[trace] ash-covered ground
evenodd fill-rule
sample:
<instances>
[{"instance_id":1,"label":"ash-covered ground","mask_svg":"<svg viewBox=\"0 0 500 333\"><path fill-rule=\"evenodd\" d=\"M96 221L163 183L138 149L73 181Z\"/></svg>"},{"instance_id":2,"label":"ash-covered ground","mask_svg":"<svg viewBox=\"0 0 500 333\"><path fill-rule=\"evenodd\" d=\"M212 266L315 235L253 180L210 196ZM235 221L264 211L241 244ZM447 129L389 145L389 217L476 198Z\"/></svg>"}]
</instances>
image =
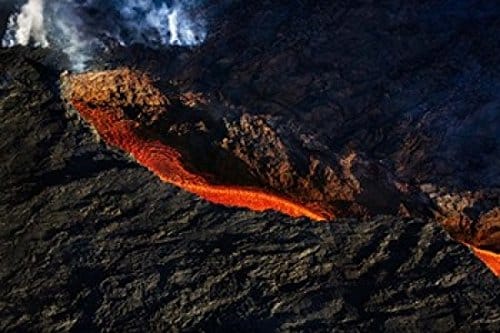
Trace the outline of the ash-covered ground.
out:
<instances>
[{"instance_id":1,"label":"ash-covered ground","mask_svg":"<svg viewBox=\"0 0 500 333\"><path fill-rule=\"evenodd\" d=\"M201 93L211 101L205 111L231 118L244 114L270 117L296 167L312 154L323 161L336 160L331 156L353 150L417 190L426 205L420 219L386 216L319 223L269 212L260 213L214 205L163 182L124 154L105 145L75 113L70 113L61 99L59 76L69 63L62 52L20 47L0 50L0 238L0 330L5 331L407 331L498 331L500 327L500 286L496 277L464 246L453 240L428 210L458 223L448 229L468 232L466 239L487 249L498 250L499 220L496 216L499 189L500 11L492 1L418 1L252 2L224 2L223 11L206 4L212 29L204 44L193 49L173 48L154 50L138 46L117 49L94 59L98 68L128 65L174 82L179 91ZM395 199L374 191L362 201L379 200L383 205ZM368 176L365 189L378 188Z\"/></svg>"}]
</instances>

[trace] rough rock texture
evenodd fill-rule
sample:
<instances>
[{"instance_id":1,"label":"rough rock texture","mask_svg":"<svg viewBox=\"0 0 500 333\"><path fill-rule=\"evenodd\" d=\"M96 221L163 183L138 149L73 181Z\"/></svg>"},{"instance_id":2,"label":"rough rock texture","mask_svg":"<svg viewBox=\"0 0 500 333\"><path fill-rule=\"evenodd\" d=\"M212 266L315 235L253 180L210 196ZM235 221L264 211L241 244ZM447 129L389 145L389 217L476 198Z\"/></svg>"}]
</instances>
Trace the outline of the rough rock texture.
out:
<instances>
[{"instance_id":1,"label":"rough rock texture","mask_svg":"<svg viewBox=\"0 0 500 333\"><path fill-rule=\"evenodd\" d=\"M451 240L436 223L382 217L371 221L348 220L330 224L290 219L275 213L259 214L212 205L164 183L143 168L97 141L90 131L73 115L67 115L57 93L57 72L43 64L56 57L38 51L0 50L1 65L0 130L1 153L0 250L0 331L65 331L152 331L178 330L185 331L265 331L376 330L497 331L500 326L500 287L496 278L463 246Z\"/></svg>"},{"instance_id":2,"label":"rough rock texture","mask_svg":"<svg viewBox=\"0 0 500 333\"><path fill-rule=\"evenodd\" d=\"M173 155L164 159L165 165L158 170L159 176L167 181L177 170L173 183L188 189L191 182L222 184L237 186L246 185L267 192L271 192L299 203L318 213L312 214L321 219L346 216L367 217L382 213L396 214L400 206L408 195L398 190L397 183L383 167L374 162L367 161L353 153L342 158L333 153L329 160L319 160L293 143L297 134L293 129L274 128L272 120L235 111L230 113L231 117L239 118L239 122L229 122L226 118L220 119L213 115L210 102L198 108L189 103L191 109L170 89L161 91L145 74L127 69L62 75L62 92L70 110L73 108L102 135L106 142L136 156L139 162L153 170L160 162L156 156ZM131 143L140 137L145 146L152 140L158 140L151 152L146 148L137 147L138 143ZM170 166L178 153L182 156L182 168ZM416 203L406 200L411 206L420 203L416 197ZM167 99L174 102L165 108ZM140 158L148 154L155 154L150 158ZM158 81L158 86L169 86ZM385 200L374 200L381 195ZM245 200L238 205L246 207ZM230 202L214 201L232 205ZM191 175L187 169L194 170ZM177 154L171 153L172 148Z\"/></svg>"},{"instance_id":3,"label":"rough rock texture","mask_svg":"<svg viewBox=\"0 0 500 333\"><path fill-rule=\"evenodd\" d=\"M76 114L89 123L106 143L129 154L139 163L153 172L161 179L207 199L212 202L228 206L245 207L255 211L262 211L273 209L287 214L293 217L309 217L316 220L324 218L311 210L287 198L255 185L245 186L240 181L234 182L230 178L245 179L247 172L240 178L238 174L238 166L242 164L234 156L223 154L212 147L213 133L203 129L205 125L197 126L191 120L192 127L175 131L170 130L167 117L174 121L173 127L181 129L183 124L170 111L179 109L172 105L165 113L165 108L156 102L167 99L161 96L144 98L157 89L153 86L144 84L139 73L131 81L128 69L95 73L91 72L74 76L62 75L62 92L68 102L69 110L76 109ZM186 106L182 106L179 114L181 119L186 117ZM127 93L116 96L116 91L127 91ZM208 172L209 168L216 171L218 176ZM97 86L101 89L89 89L85 86ZM102 101L102 97L110 99L109 104ZM176 104L182 105L183 99L179 99ZM103 85L106 81L112 85ZM143 103L148 100L149 106ZM198 171L189 170L193 168Z\"/></svg>"},{"instance_id":4,"label":"rough rock texture","mask_svg":"<svg viewBox=\"0 0 500 333\"><path fill-rule=\"evenodd\" d=\"M412 215L437 215L451 233L462 240L500 252L499 218L491 218L500 205L500 56L500 6L494 2L481 0L443 1L275 1L229 2L219 11L207 5L214 15L209 38L202 46L191 51L175 50L149 53L141 48L128 51L125 58L115 51L110 64L129 64L176 82L181 91L196 91L208 96L210 114L228 118L228 126L238 128L239 135L227 138L229 147L243 153L237 143L247 135L240 114L269 122L285 146L288 164L265 163L266 154L250 156L251 164L265 165L263 175L276 168L298 170L292 177L267 177L269 182L278 182L281 188L290 186L290 179L298 180L296 194L304 190L299 186L307 182L310 169L320 161L318 171L333 165L334 174L341 175L341 161L356 153L361 171L357 178L364 179L363 192L349 194L347 182L340 194L327 188L309 197L332 195L348 216L370 212L383 213L408 212ZM324 185L329 176L327 171L317 182ZM400 197L407 190L410 198ZM408 202L417 203L413 208Z\"/></svg>"},{"instance_id":5,"label":"rough rock texture","mask_svg":"<svg viewBox=\"0 0 500 333\"><path fill-rule=\"evenodd\" d=\"M500 331L500 286L497 278L462 245L450 239L437 222L398 217L340 220L333 223L313 223L305 219L293 220L274 212L258 213L213 205L163 182L123 154L105 145L74 113L67 113L58 93L60 75L67 61L58 54L24 48L0 50L0 331L356 331ZM160 51L135 47L102 55L95 62L102 67L130 66L171 81L184 108L173 108L176 123L169 123L162 134L180 137L176 144L189 146L194 114L199 114L196 140L203 140L207 129L221 129L214 151L239 152L241 165L236 173L225 175L229 181L268 153L260 144L245 152L251 142L278 142L288 150L274 156L289 162L306 177L317 159L350 170L356 157L376 165L398 181L397 192L414 191L433 203L429 206L439 214L455 236L490 250L498 250L499 155L500 10L494 1L467 0L431 1L206 1L206 10L211 11L210 35L205 44L193 50L177 48ZM268 168L285 168L271 163L238 181L252 183L258 176L285 185L298 177L267 177ZM364 202L386 204L388 197L380 192ZM201 161L191 160L192 167L211 168ZM199 110L222 122L211 123ZM421 207L405 207L410 216ZM154 128L156 122L149 118L146 125Z\"/></svg>"},{"instance_id":6,"label":"rough rock texture","mask_svg":"<svg viewBox=\"0 0 500 333\"><path fill-rule=\"evenodd\" d=\"M152 80L148 75L127 69L118 69L120 70L108 71L105 76L101 73L92 73L79 76L72 76L70 84L73 88L65 97L69 100L83 100L87 99L91 101L94 107L121 108L125 111L131 120L136 120L146 124L152 123L165 114L167 106L170 104L166 94L159 91L154 85Z\"/></svg>"},{"instance_id":7,"label":"rough rock texture","mask_svg":"<svg viewBox=\"0 0 500 333\"><path fill-rule=\"evenodd\" d=\"M103 138L105 142L130 154L161 178L216 203L259 210L271 208L292 216L306 216L316 219L347 217L369 218L381 213L417 217L433 217L440 219L445 214L445 225L456 239L469 244L498 252L500 223L496 201L499 197L496 188L458 194L444 192L437 196L427 192L433 185L425 184L422 192L416 187L404 182L384 164L352 151L341 157L332 150L328 157L319 156L300 143L315 140L303 135L297 125L290 121L284 126L270 116L256 115L230 110L220 119L213 103L205 100L201 106L193 93L181 98L175 87L159 79L155 82L145 73L124 69L61 75L62 92L70 110L75 109ZM220 193L244 185L253 187L252 193L230 193L223 197ZM273 193L275 200L269 203L256 197L261 192ZM213 195L206 193L209 184L226 184ZM287 198L293 199L293 210L279 207ZM477 212L474 218L462 213L473 208ZM296 202L305 208L304 213L298 212ZM450 164L447 172L453 172L457 166ZM433 210L435 199L441 211ZM227 116L238 120L229 121ZM326 152L329 147L321 147ZM252 201L247 196L255 197Z\"/></svg>"}]
</instances>

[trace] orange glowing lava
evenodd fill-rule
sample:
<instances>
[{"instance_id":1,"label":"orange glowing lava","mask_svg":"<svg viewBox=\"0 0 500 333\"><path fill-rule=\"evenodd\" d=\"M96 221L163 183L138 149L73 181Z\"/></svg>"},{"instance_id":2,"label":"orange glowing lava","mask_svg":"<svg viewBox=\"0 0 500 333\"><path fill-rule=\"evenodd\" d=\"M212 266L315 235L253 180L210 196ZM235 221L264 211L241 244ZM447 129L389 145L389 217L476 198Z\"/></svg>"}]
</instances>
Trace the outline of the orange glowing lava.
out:
<instances>
[{"instance_id":1,"label":"orange glowing lava","mask_svg":"<svg viewBox=\"0 0 500 333\"><path fill-rule=\"evenodd\" d=\"M470 246L475 255L486 264L486 266L497 276L495 277L500 277L500 254L495 253L490 251L484 250Z\"/></svg>"},{"instance_id":2,"label":"orange glowing lava","mask_svg":"<svg viewBox=\"0 0 500 333\"><path fill-rule=\"evenodd\" d=\"M211 184L201 176L190 172L183 166L181 153L157 140L143 138L137 134L137 128L141 125L134 121L124 119L120 113L110 109L94 109L81 102L73 101L72 104L86 121L92 124L106 143L119 148L129 153L142 165L146 167L164 181L182 188L214 203L230 206L243 207L256 211L275 210L293 217L307 217L313 220L320 221L329 218L321 214L283 197L255 188L249 188L234 186L224 186ZM492 252L471 247L472 251L498 277L500 276L500 255Z\"/></svg>"},{"instance_id":3,"label":"orange glowing lava","mask_svg":"<svg viewBox=\"0 0 500 333\"><path fill-rule=\"evenodd\" d=\"M137 128L141 125L134 121L125 119L120 113L113 109L90 108L82 102L72 101L72 104L86 121L92 124L106 143L119 148L129 153L142 165L146 167L164 181L180 187L212 202L229 206L244 207L256 211L275 210L293 217L306 217L318 221L325 220L327 217L291 200L261 189L236 186L213 185L201 176L192 173L183 166L181 153L158 140L144 138L137 134Z\"/></svg>"},{"instance_id":4,"label":"orange glowing lava","mask_svg":"<svg viewBox=\"0 0 500 333\"><path fill-rule=\"evenodd\" d=\"M321 210L309 207L265 188L215 184L202 175L190 171L186 166L181 152L168 143L144 134L144 129L140 121L129 119L124 112L126 106L138 106L148 119L153 120L167 112L168 99L155 87L147 76L126 69L106 72L97 72L70 77L70 90L66 91L68 100L84 119L94 127L105 142L132 155L138 163L147 168L164 181L189 191L211 202L228 206L244 207L256 211L275 210L292 217L307 217L313 220L320 221L334 218ZM486 264L496 276L500 276L500 254L470 246L474 254Z\"/></svg>"}]
</instances>

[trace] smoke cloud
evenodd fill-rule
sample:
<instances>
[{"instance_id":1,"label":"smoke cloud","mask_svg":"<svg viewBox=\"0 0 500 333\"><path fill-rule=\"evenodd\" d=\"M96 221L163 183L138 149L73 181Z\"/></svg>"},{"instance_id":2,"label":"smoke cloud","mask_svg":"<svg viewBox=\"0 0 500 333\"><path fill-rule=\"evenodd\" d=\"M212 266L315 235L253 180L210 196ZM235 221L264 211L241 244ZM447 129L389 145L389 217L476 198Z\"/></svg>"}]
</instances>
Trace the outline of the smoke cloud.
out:
<instances>
[{"instance_id":1,"label":"smoke cloud","mask_svg":"<svg viewBox=\"0 0 500 333\"><path fill-rule=\"evenodd\" d=\"M19 13L10 17L9 19L8 26L5 36L2 41L2 46L9 47L18 44L27 46L32 39L35 45L35 46L48 47L50 43L48 43L44 26L43 10L44 6L44 0L29 0L21 9Z\"/></svg>"},{"instance_id":2,"label":"smoke cloud","mask_svg":"<svg viewBox=\"0 0 500 333\"><path fill-rule=\"evenodd\" d=\"M200 1L189 0L76 0L28 0L18 11L10 16L6 32L2 40L2 47L11 47L15 45L31 45L39 47L50 47L61 50L68 55L75 71L81 71L85 69L95 53L108 50L110 46L117 45L125 46L136 43L155 48L171 45L186 46L194 46L203 42L206 37L205 19L200 12Z\"/></svg>"}]
</instances>

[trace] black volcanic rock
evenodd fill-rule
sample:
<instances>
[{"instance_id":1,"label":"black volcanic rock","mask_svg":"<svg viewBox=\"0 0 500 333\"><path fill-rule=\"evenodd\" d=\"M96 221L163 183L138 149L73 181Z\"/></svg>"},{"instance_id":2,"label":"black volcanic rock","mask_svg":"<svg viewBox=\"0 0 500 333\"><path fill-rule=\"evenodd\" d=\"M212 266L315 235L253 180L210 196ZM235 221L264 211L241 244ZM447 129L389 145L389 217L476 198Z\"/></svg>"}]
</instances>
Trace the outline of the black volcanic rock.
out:
<instances>
[{"instance_id":1,"label":"black volcanic rock","mask_svg":"<svg viewBox=\"0 0 500 333\"><path fill-rule=\"evenodd\" d=\"M11 331L322 331L326 330L397 331L498 331L500 310L500 287L496 278L463 246L451 240L437 223L382 217L369 221L347 220L329 224L290 219L275 213L261 214L211 205L160 181L146 170L100 143L75 115L67 114L58 95L56 80L59 72L52 63L59 56L17 47L11 50L0 50L0 136L1 147L0 248L0 331Z\"/></svg>"},{"instance_id":2,"label":"black volcanic rock","mask_svg":"<svg viewBox=\"0 0 500 333\"><path fill-rule=\"evenodd\" d=\"M339 219L332 223L313 223L304 219L293 220L274 212L258 213L213 205L162 182L132 160L99 141L78 115L67 111L59 95L59 76L69 63L60 53L24 48L0 49L0 331L7 331L379 331L500 331L500 286L496 277L465 247L452 240L437 221L385 216L363 219ZM408 207L410 215L440 216L457 238L499 252L500 160L500 7L493 1L480 0L418 1L209 1L201 9L209 11L209 37L201 47L152 50L136 46L96 56L96 69L128 65L173 82L180 93L199 92L209 100L203 111L222 122L231 136L218 138L232 152L241 152L241 162L254 163L267 154L266 137L258 138L264 153L249 156L237 142L268 126L283 145L282 155L306 175L310 156L329 164L352 152L409 188L426 206ZM394 213L392 191L378 192L372 173L366 180L373 194L359 199L384 212ZM269 177L279 187L291 180ZM257 171L263 177L275 160ZM0 21L5 12L0 3Z\"/></svg>"},{"instance_id":3,"label":"black volcanic rock","mask_svg":"<svg viewBox=\"0 0 500 333\"><path fill-rule=\"evenodd\" d=\"M345 216L382 213L409 212L411 216L432 217L442 221L449 232L459 239L500 253L500 113L500 39L500 6L494 2L481 0L446 1L306 1L226 1L224 11L212 1L207 1L207 11L213 14L210 33L206 42L193 50L177 49L149 52L140 47L108 56L111 66L130 65L176 82L182 91L197 91L209 97L208 111L238 126L239 119L233 115L247 114L257 119L267 117L288 149L286 158L297 173L292 179L307 178L311 160L320 161L320 168L339 167L339 161L355 152L360 166L369 165L356 176L364 182L361 194L343 197L348 185L329 191L327 174L321 175L313 188L345 209ZM310 188L297 186L295 192L312 197ZM288 179L281 181L273 174L270 178L282 188L288 185ZM260 176L266 177L275 162L267 164ZM241 154L242 160L255 161L258 156ZM237 144L228 147L240 150Z\"/></svg>"}]
</instances>

